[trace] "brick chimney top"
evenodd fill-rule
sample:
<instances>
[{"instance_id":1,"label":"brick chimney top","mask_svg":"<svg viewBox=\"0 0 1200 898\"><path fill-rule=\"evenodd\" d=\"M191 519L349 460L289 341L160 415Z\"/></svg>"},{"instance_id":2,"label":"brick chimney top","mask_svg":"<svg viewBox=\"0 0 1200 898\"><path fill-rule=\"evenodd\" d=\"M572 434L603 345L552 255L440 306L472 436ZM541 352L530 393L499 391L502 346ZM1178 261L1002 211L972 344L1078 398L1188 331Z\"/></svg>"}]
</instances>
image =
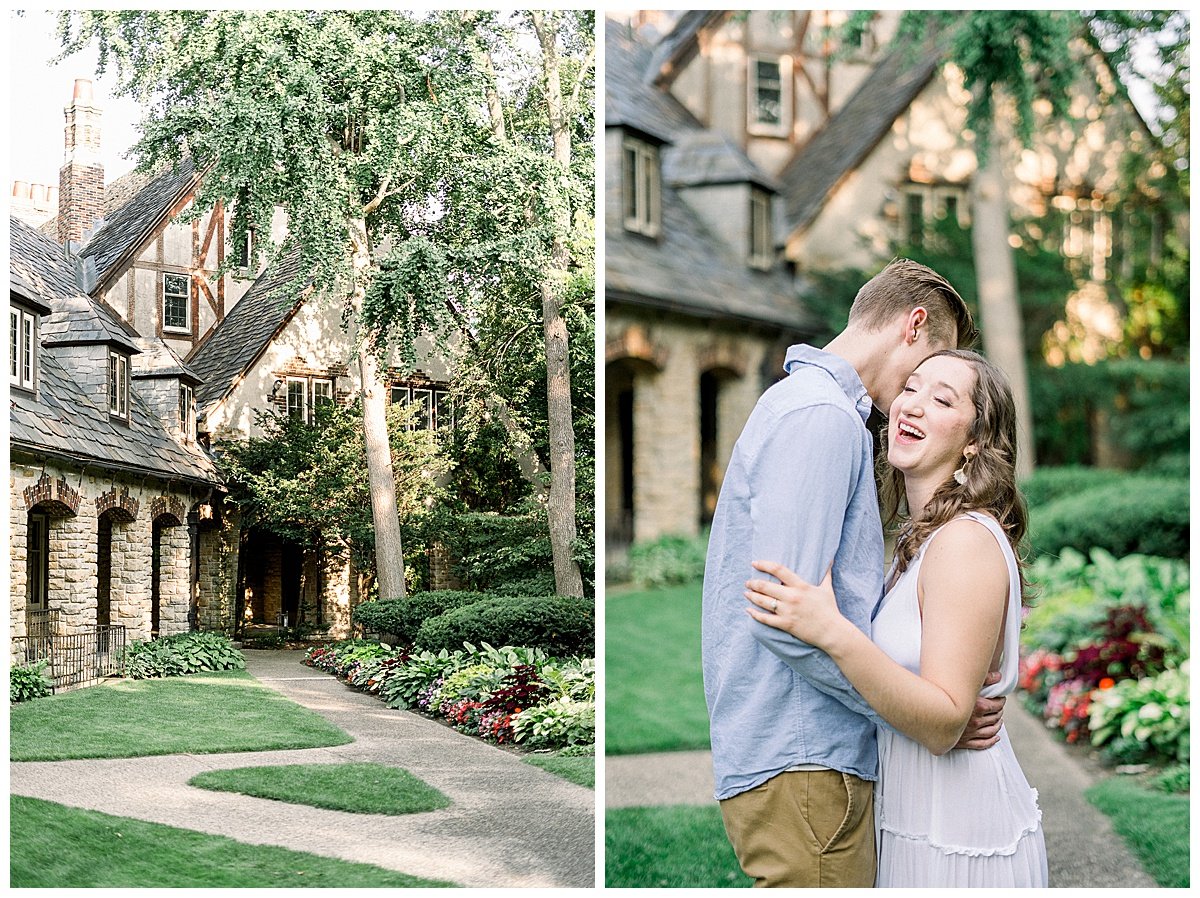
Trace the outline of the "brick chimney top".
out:
<instances>
[{"instance_id":1,"label":"brick chimney top","mask_svg":"<svg viewBox=\"0 0 1200 898\"><path fill-rule=\"evenodd\" d=\"M73 99L73 103L81 103L91 104L93 99L92 84L91 79L79 78L74 81Z\"/></svg>"},{"instance_id":2,"label":"brick chimney top","mask_svg":"<svg viewBox=\"0 0 1200 898\"><path fill-rule=\"evenodd\" d=\"M104 174L101 156L101 127L102 111L94 105L91 79L79 78L75 80L71 105L65 107L64 164L60 170L58 196L59 224L59 241L65 245L82 244L104 214Z\"/></svg>"}]
</instances>

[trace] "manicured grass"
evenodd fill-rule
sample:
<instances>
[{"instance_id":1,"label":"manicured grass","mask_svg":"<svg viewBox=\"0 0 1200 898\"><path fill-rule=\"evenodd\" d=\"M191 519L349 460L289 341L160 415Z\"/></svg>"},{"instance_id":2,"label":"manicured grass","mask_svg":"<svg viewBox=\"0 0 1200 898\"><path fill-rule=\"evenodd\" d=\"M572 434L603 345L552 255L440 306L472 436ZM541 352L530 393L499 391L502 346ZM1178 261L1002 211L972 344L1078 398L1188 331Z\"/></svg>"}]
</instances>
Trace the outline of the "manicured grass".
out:
<instances>
[{"instance_id":1,"label":"manicured grass","mask_svg":"<svg viewBox=\"0 0 1200 898\"><path fill-rule=\"evenodd\" d=\"M719 808L714 806L680 806L613 809L606 813L605 856L605 885L610 888L623 887L749 887L754 882L742 872L726 836Z\"/></svg>"},{"instance_id":2,"label":"manicured grass","mask_svg":"<svg viewBox=\"0 0 1200 898\"><path fill-rule=\"evenodd\" d=\"M285 888L318 887L446 887L452 883L427 880L365 864L353 863L269 846L244 844L224 837L73 808L32 798L11 796L10 887L80 888L187 887L225 888L242 887Z\"/></svg>"},{"instance_id":3,"label":"manicured grass","mask_svg":"<svg viewBox=\"0 0 1200 898\"><path fill-rule=\"evenodd\" d=\"M594 789L595 785L596 757L592 756L576 757L563 757L551 755L531 755L524 758L527 763L531 764L576 784Z\"/></svg>"},{"instance_id":4,"label":"manicured grass","mask_svg":"<svg viewBox=\"0 0 1200 898\"><path fill-rule=\"evenodd\" d=\"M402 769L374 763L327 764L262 766L207 771L188 780L190 785L210 790L233 792L300 805L365 814L401 815L447 808L451 802L444 794Z\"/></svg>"},{"instance_id":5,"label":"manicured grass","mask_svg":"<svg viewBox=\"0 0 1200 898\"><path fill-rule=\"evenodd\" d=\"M1188 795L1174 795L1151 790L1129 777L1115 777L1096 784L1085 793L1088 800L1111 818L1114 828L1161 888L1188 888L1190 884L1189 864L1190 814L1190 799Z\"/></svg>"},{"instance_id":6,"label":"manicured grass","mask_svg":"<svg viewBox=\"0 0 1200 898\"><path fill-rule=\"evenodd\" d=\"M609 592L606 597L606 696L605 750L608 755L709 748L708 714L704 698L700 654L701 584L697 583L651 591Z\"/></svg>"},{"instance_id":7,"label":"manicured grass","mask_svg":"<svg viewBox=\"0 0 1200 898\"><path fill-rule=\"evenodd\" d=\"M300 706L258 682L245 671L223 671L157 680L121 680L12 706L10 725L10 756L13 761L132 757L178 753L206 753L304 748L345 744L354 740L314 712Z\"/></svg>"}]
</instances>

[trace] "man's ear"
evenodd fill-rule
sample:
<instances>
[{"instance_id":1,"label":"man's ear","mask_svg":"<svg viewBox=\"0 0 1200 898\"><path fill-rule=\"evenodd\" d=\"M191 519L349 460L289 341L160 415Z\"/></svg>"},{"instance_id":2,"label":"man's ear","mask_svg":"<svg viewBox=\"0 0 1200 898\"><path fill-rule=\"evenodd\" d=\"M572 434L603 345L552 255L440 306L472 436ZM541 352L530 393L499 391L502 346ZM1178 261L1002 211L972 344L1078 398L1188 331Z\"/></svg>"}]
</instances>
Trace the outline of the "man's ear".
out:
<instances>
[{"instance_id":1,"label":"man's ear","mask_svg":"<svg viewBox=\"0 0 1200 898\"><path fill-rule=\"evenodd\" d=\"M905 328L904 339L907 344L911 344L916 342L926 326L928 315L927 310L919 306L912 309L908 315L905 322Z\"/></svg>"}]
</instances>

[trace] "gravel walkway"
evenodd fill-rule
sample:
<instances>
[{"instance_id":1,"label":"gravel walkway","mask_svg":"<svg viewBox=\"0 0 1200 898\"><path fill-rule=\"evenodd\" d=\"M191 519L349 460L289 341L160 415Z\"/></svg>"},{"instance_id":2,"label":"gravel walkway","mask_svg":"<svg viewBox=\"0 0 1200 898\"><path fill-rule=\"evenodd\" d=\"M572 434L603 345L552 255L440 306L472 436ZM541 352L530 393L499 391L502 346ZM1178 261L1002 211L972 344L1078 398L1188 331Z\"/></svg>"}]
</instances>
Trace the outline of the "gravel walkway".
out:
<instances>
[{"instance_id":1,"label":"gravel walkway","mask_svg":"<svg viewBox=\"0 0 1200 898\"><path fill-rule=\"evenodd\" d=\"M121 816L227 836L243 843L271 845L388 868L423 877L448 880L467 887L592 887L595 883L595 793L525 763L518 756L476 740L417 714L387 709L378 699L353 691L333 677L300 665L301 652L246 650L248 670L254 677L296 702L315 711L356 738L351 744L327 748L230 754L176 755L132 759L10 763L11 792ZM400 766L447 795L453 804L444 810L395 817L338 812L190 787L186 780L205 770L274 764L368 762Z\"/></svg>"},{"instance_id":2,"label":"gravel walkway","mask_svg":"<svg viewBox=\"0 0 1200 898\"><path fill-rule=\"evenodd\" d=\"M1152 888L1156 885L1128 851L1106 817L1083 797L1083 792L1097 780L1098 772L1057 740L1015 701L1010 701L1005 710L1008 733L1029 783L1038 789L1048 854L1051 886L1089 888ZM710 753L706 751L608 757L605 761L605 803L608 808L679 804L714 804Z\"/></svg>"}]
</instances>

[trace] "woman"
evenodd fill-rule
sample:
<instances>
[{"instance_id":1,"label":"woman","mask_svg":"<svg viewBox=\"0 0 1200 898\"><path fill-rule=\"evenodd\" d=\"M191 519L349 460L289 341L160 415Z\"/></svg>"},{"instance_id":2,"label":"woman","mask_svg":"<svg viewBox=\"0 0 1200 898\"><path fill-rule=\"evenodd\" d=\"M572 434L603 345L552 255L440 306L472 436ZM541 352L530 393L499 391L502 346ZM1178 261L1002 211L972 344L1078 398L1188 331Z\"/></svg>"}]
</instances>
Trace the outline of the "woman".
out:
<instances>
[{"instance_id":1,"label":"woman","mask_svg":"<svg viewBox=\"0 0 1200 898\"><path fill-rule=\"evenodd\" d=\"M780 584L756 579L746 585L753 618L826 650L862 695L894 729L879 727L879 779L875 796L879 859L876 886L973 887L1047 886L1047 864L1036 794L1023 777L1005 731L996 745L984 751L950 751L967 723L988 670L1000 670L1001 680L981 693L989 698L1011 692L1017 680L1020 615L1025 585L1015 550L1026 529L1025 509L1015 485L1016 417L1011 391L1001 371L973 352L949 350L931 355L916 368L890 409L883 495L887 517L897 519L902 485L909 516L899 537L886 595L873 622L873 641L839 614L829 576L818 588L801 581L788 569L770 562L755 562L756 568L779 579Z\"/></svg>"}]
</instances>

